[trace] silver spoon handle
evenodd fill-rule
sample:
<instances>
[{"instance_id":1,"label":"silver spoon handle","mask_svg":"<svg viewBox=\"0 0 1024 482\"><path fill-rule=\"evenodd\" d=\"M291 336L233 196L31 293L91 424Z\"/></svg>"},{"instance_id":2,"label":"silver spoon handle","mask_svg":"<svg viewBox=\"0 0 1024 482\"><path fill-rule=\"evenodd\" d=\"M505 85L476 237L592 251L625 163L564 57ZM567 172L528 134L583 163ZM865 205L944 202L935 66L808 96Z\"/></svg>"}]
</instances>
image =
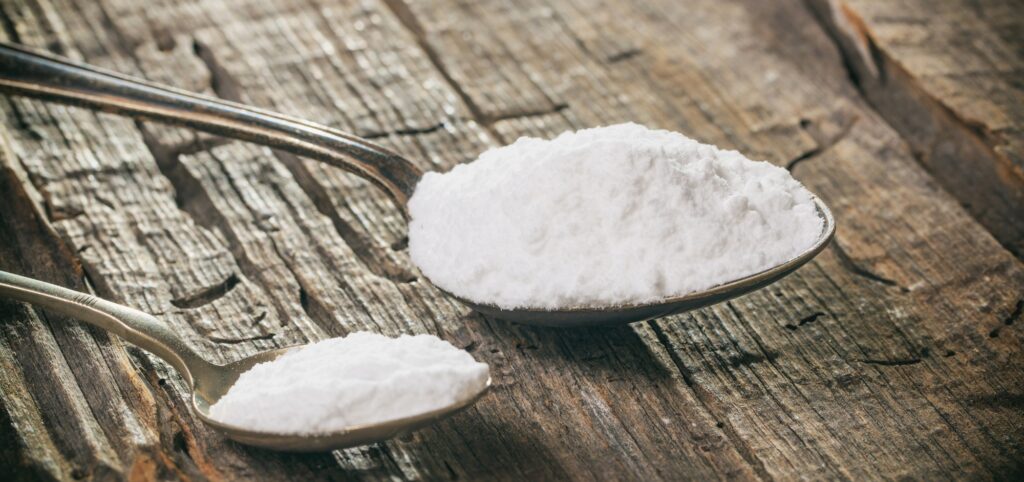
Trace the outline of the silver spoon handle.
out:
<instances>
[{"instance_id":1,"label":"silver spoon handle","mask_svg":"<svg viewBox=\"0 0 1024 482\"><path fill-rule=\"evenodd\" d=\"M134 117L187 126L215 134L265 145L340 167L369 180L385 190L403 210L422 173L415 165L399 155L364 139L307 121L130 77L17 45L0 42L0 91L92 108Z\"/></svg>"},{"instance_id":2,"label":"silver spoon handle","mask_svg":"<svg viewBox=\"0 0 1024 482\"><path fill-rule=\"evenodd\" d=\"M86 294L41 281L6 272L0 270L0 296L34 304L91 324L120 336L132 343L162 358L173 366L192 384L193 376L198 377L215 370L216 366L207 361L194 351L166 325L149 314Z\"/></svg>"}]
</instances>

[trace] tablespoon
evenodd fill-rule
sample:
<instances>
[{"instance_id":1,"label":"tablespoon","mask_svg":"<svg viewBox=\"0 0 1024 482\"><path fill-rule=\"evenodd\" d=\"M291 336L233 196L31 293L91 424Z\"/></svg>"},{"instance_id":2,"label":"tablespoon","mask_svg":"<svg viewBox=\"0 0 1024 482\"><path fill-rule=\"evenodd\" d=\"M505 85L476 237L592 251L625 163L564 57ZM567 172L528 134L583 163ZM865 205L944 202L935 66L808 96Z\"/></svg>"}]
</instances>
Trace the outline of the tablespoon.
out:
<instances>
[{"instance_id":1,"label":"tablespoon","mask_svg":"<svg viewBox=\"0 0 1024 482\"><path fill-rule=\"evenodd\" d=\"M188 126L211 133L261 144L334 165L366 178L383 189L408 218L406 205L423 172L402 156L366 140L325 126L261 109L164 86L28 49L22 46L0 43L0 91L72 104L135 117ZM488 304L474 302L446 293L473 309L495 318L527 324L562 327L602 325L640 321L703 307L735 297L767 285L794 271L822 251L835 234L835 220L826 205L815 196L816 209L824 221L822 231L815 243L793 259L760 272L702 291L640 303L611 306L583 306L552 310L522 309L507 310Z\"/></svg>"},{"instance_id":2,"label":"tablespoon","mask_svg":"<svg viewBox=\"0 0 1024 482\"><path fill-rule=\"evenodd\" d=\"M256 431L218 421L210 417L210 407L225 395L241 374L257 364L271 361L299 346L270 350L224 365L210 363L193 350L165 324L149 314L89 295L44 282L6 272L0 270L0 296L34 304L93 325L116 334L162 358L179 372L191 388L193 410L203 422L224 433L227 437L242 443L282 451L304 452L323 451L369 444L398 436L426 426L451 415L471 405L485 393L491 384L490 378L480 391L441 408L415 415L372 424L359 425L328 433L313 435L305 435Z\"/></svg>"}]
</instances>

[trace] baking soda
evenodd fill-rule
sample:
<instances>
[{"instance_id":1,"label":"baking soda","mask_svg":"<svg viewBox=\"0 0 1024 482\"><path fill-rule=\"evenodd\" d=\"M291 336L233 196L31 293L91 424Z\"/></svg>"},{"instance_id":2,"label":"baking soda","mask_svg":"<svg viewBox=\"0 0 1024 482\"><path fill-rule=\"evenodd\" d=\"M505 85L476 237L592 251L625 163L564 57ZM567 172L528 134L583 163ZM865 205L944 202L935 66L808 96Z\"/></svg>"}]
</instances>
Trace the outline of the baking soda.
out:
<instances>
[{"instance_id":1,"label":"baking soda","mask_svg":"<svg viewBox=\"0 0 1024 482\"><path fill-rule=\"evenodd\" d=\"M634 123L567 132L551 140L523 137L510 145L485 152L477 160L444 174L426 173L409 201L410 218L409 248L412 260L435 285L464 299L505 308L555 309L586 306L614 306L649 302L703 290L765 270L796 257L817 242L824 228L812 195L784 169L765 162L755 162L734 151L718 149L673 132L649 129Z\"/></svg>"},{"instance_id":2,"label":"baking soda","mask_svg":"<svg viewBox=\"0 0 1024 482\"><path fill-rule=\"evenodd\" d=\"M483 390L489 377L488 365L475 361L471 355L432 335L402 336L395 338L359 331L342 338L334 338L307 345L269 362L256 365L241 375L225 396L209 408L211 417L221 422L264 432L315 435L422 414L468 400Z\"/></svg>"}]
</instances>

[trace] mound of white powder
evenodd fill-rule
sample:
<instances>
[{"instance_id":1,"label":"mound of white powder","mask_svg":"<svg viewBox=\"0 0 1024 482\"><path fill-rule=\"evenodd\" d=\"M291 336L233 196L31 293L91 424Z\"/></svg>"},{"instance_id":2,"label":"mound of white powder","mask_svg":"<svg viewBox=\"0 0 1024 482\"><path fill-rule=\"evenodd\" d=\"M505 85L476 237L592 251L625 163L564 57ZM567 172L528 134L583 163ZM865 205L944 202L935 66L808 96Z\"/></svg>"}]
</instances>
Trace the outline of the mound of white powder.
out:
<instances>
[{"instance_id":1,"label":"mound of white powder","mask_svg":"<svg viewBox=\"0 0 1024 482\"><path fill-rule=\"evenodd\" d=\"M256 365L241 375L225 396L209 408L211 417L219 421L258 431L297 434L318 434L426 413L469 399L485 387L489 375L488 366L474 360L471 355L432 335L402 336L395 338L359 331L345 337L323 340L288 353L273 361Z\"/></svg>"},{"instance_id":2,"label":"mound of white powder","mask_svg":"<svg viewBox=\"0 0 1024 482\"><path fill-rule=\"evenodd\" d=\"M522 137L511 145L486 151L477 160L444 174L426 173L410 201L409 248L412 260L433 283L449 292L475 302L511 308L555 309L582 306L611 306L647 302L701 290L756 273L794 258L815 243L824 227L810 193L784 169L765 162L753 162L737 152L718 149L673 132L649 129L634 123L567 132L552 140Z\"/></svg>"}]
</instances>

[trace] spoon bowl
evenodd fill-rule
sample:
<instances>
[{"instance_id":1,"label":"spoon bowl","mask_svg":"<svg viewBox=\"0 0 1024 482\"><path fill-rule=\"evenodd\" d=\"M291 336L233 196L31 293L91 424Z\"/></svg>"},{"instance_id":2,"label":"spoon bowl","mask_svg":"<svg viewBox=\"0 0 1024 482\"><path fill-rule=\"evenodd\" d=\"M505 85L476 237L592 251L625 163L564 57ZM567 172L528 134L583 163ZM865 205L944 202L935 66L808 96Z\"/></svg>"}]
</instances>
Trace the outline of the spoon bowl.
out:
<instances>
[{"instance_id":1,"label":"spoon bowl","mask_svg":"<svg viewBox=\"0 0 1024 482\"><path fill-rule=\"evenodd\" d=\"M414 415L371 424L355 425L336 432L311 434L293 433L276 433L251 430L247 428L221 422L210 416L210 407L224 395L241 375L257 364L271 361L299 347L289 347L259 353L223 366L210 380L196 380L193 389L192 403L194 411L205 423L224 433L228 438L247 445L280 451L295 452L318 452L369 444L398 437L433 424L457 413L472 405L487 392L491 385L490 377L482 390L449 406Z\"/></svg>"},{"instance_id":2,"label":"spoon bowl","mask_svg":"<svg viewBox=\"0 0 1024 482\"><path fill-rule=\"evenodd\" d=\"M296 346L266 351L223 365L210 363L193 350L165 324L146 313L89 295L44 282L0 271L0 295L35 304L86 322L116 334L162 358L178 370L192 388L192 404L195 413L202 421L240 443L281 451L306 452L324 451L357 446L381 441L419 429L459 412L472 404L486 393L491 384L491 379L477 392L443 407L413 415L369 424L355 425L333 432L312 434L257 431L219 421L210 416L210 407L226 394L242 374L258 364L272 361L289 352L302 347Z\"/></svg>"}]
</instances>

